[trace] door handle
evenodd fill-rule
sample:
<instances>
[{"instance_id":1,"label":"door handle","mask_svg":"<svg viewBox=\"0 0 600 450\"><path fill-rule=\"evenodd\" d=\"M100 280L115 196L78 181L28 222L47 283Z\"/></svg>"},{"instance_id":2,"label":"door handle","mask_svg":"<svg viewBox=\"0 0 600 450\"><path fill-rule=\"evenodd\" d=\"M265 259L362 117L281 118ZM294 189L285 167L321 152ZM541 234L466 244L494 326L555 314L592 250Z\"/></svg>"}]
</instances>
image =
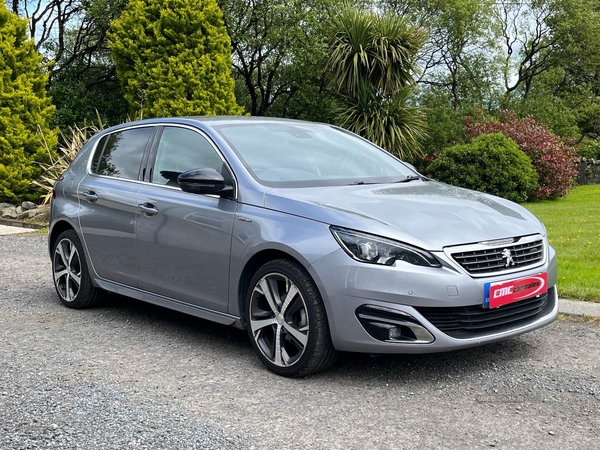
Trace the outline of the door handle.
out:
<instances>
[{"instance_id":1,"label":"door handle","mask_svg":"<svg viewBox=\"0 0 600 450\"><path fill-rule=\"evenodd\" d=\"M148 217L156 215L160 212L158 210L153 204L149 203L143 203L145 204L140 204L138 205L138 209L144 213L144 215Z\"/></svg>"},{"instance_id":2,"label":"door handle","mask_svg":"<svg viewBox=\"0 0 600 450\"><path fill-rule=\"evenodd\" d=\"M93 191L86 191L88 192L84 192L82 195L87 201L91 203L96 202L99 198L97 194Z\"/></svg>"}]
</instances>

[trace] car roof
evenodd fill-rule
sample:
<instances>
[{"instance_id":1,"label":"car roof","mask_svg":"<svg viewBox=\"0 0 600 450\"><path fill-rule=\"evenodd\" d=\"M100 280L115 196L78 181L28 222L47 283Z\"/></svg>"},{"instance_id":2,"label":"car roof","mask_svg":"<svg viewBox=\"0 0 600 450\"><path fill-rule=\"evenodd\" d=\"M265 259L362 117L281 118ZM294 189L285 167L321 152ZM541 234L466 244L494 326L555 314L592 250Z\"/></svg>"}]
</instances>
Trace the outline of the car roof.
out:
<instances>
[{"instance_id":1,"label":"car roof","mask_svg":"<svg viewBox=\"0 0 600 450\"><path fill-rule=\"evenodd\" d=\"M192 116L184 118L195 120L206 123L210 125L217 124L224 124L246 122L253 122L257 123L264 122L268 122L297 123L315 123L300 120L274 117L254 116Z\"/></svg>"},{"instance_id":2,"label":"car roof","mask_svg":"<svg viewBox=\"0 0 600 450\"><path fill-rule=\"evenodd\" d=\"M162 123L196 124L202 124L211 128L217 125L233 124L238 123L276 123L299 124L331 126L330 124L282 118L257 116L180 116L178 117L163 117L133 121L124 123L102 130L102 134L115 131L119 129L142 125L150 125Z\"/></svg>"}]
</instances>

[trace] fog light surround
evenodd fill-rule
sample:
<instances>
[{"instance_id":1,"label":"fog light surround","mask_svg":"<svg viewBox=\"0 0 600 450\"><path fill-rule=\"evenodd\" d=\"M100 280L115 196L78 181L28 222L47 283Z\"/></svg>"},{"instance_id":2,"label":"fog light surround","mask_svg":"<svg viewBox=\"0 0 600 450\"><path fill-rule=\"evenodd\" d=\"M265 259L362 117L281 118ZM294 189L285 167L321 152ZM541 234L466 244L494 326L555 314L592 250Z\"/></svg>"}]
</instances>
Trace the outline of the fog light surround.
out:
<instances>
[{"instance_id":1,"label":"fog light surround","mask_svg":"<svg viewBox=\"0 0 600 450\"><path fill-rule=\"evenodd\" d=\"M374 305L361 305L356 311L357 318L367 333L374 338L383 342L398 343L427 344L434 342L435 338L418 320L408 313Z\"/></svg>"}]
</instances>

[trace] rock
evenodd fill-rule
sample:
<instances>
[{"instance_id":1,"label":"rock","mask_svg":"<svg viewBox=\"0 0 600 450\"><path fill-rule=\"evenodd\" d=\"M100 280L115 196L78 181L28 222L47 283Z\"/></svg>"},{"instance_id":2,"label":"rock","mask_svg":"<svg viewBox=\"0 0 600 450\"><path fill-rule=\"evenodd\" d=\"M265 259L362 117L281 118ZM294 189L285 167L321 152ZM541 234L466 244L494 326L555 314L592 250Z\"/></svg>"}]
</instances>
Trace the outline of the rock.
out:
<instances>
[{"instance_id":1,"label":"rock","mask_svg":"<svg viewBox=\"0 0 600 450\"><path fill-rule=\"evenodd\" d=\"M31 210L37 208L37 205L34 203L30 201L26 201L22 202L21 206L23 209L24 210Z\"/></svg>"},{"instance_id":2,"label":"rock","mask_svg":"<svg viewBox=\"0 0 600 450\"><path fill-rule=\"evenodd\" d=\"M21 220L25 219L29 217L28 210L17 215L17 219L20 220Z\"/></svg>"},{"instance_id":3,"label":"rock","mask_svg":"<svg viewBox=\"0 0 600 450\"><path fill-rule=\"evenodd\" d=\"M49 212L50 210L49 205L44 205L46 206L41 206L37 208L29 210L24 213L26 213L28 218L32 218L44 216L49 216Z\"/></svg>"},{"instance_id":4,"label":"rock","mask_svg":"<svg viewBox=\"0 0 600 450\"><path fill-rule=\"evenodd\" d=\"M17 215L21 214L23 212L23 208L21 206L17 206L16 209L16 211Z\"/></svg>"},{"instance_id":5,"label":"rock","mask_svg":"<svg viewBox=\"0 0 600 450\"><path fill-rule=\"evenodd\" d=\"M5 202L0 202L0 211L3 211L4 209L11 208L15 208L15 205Z\"/></svg>"},{"instance_id":6,"label":"rock","mask_svg":"<svg viewBox=\"0 0 600 450\"><path fill-rule=\"evenodd\" d=\"M6 208L2 210L1 216L2 218L15 219L17 218L16 208L12 207L13 208Z\"/></svg>"}]
</instances>

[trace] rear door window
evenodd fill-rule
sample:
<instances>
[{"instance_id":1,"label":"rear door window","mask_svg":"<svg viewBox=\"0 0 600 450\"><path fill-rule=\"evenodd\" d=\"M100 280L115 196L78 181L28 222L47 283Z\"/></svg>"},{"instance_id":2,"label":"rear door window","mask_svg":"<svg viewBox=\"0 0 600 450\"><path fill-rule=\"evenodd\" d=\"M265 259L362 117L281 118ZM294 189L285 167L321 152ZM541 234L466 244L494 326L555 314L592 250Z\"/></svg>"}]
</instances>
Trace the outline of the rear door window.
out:
<instances>
[{"instance_id":1,"label":"rear door window","mask_svg":"<svg viewBox=\"0 0 600 450\"><path fill-rule=\"evenodd\" d=\"M153 127L141 127L117 132L104 136L100 141L98 145L92 162L91 171L95 174L133 180L137 180L143 155L153 130Z\"/></svg>"}]
</instances>

